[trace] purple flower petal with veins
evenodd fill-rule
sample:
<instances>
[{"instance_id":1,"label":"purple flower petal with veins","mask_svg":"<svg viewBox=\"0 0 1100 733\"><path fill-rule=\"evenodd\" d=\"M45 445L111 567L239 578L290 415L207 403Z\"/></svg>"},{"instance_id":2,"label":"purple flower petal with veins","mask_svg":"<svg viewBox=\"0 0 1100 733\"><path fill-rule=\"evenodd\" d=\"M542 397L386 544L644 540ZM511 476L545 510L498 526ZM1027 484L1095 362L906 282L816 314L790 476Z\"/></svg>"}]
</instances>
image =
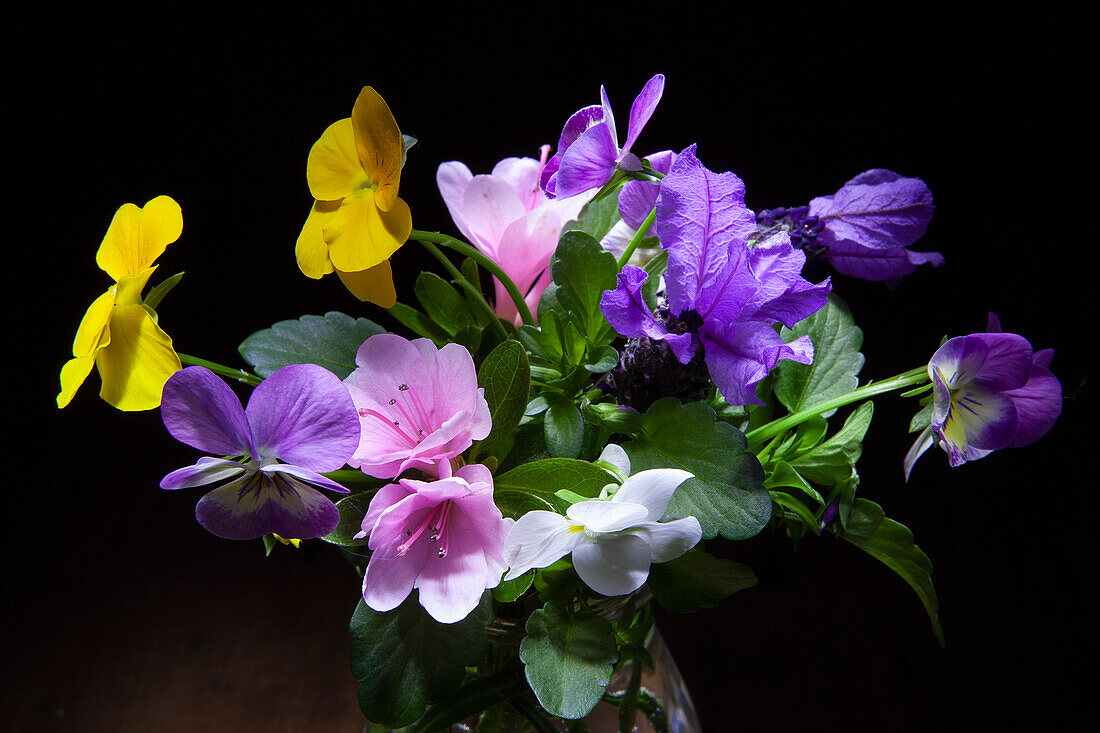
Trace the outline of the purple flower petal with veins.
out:
<instances>
[{"instance_id":1,"label":"purple flower petal with veins","mask_svg":"<svg viewBox=\"0 0 1100 733\"><path fill-rule=\"evenodd\" d=\"M233 479L205 495L196 506L196 518L211 534L230 539L251 539L273 533L289 538L302 539L326 535L334 529L340 517L335 505L312 486L347 493L347 489L319 474L343 467L359 442L359 420L347 389L334 374L317 365L284 366L255 388L244 409L230 388L209 370L194 365L176 373L166 382L161 403L162 418L169 432L180 441L209 452L242 456L241 461L204 457L193 466L179 469L165 476L160 485L166 489L188 488Z\"/></svg>"},{"instance_id":2,"label":"purple flower petal with veins","mask_svg":"<svg viewBox=\"0 0 1100 733\"><path fill-rule=\"evenodd\" d=\"M701 345L704 349L705 361L712 380L731 404L760 404L754 388L782 358L810 364L814 348L806 336L787 344L774 329L777 322L790 326L821 309L831 288L828 279L816 285L800 277L806 255L792 248L788 235L784 232L750 249L745 239L755 231L755 216L744 206L744 185L733 173L715 174L700 164L692 146L679 155L661 185L657 203L656 231L669 254L666 309L652 314L639 294L646 274L636 268L625 267L614 290L604 291L600 308L610 324L623 336L667 341L680 363L687 365Z\"/></svg>"},{"instance_id":3,"label":"purple flower petal with veins","mask_svg":"<svg viewBox=\"0 0 1100 733\"><path fill-rule=\"evenodd\" d=\"M864 172L847 182L835 195L815 198L810 203L809 216L817 217L824 227L815 240L826 248L830 261L839 272L864 279L877 280L893 279L910 273L921 264L943 265L945 259L937 252L910 252L907 248L926 232L934 210L932 194L924 182L917 178L907 178L887 169L873 169Z\"/></svg>"}]
</instances>

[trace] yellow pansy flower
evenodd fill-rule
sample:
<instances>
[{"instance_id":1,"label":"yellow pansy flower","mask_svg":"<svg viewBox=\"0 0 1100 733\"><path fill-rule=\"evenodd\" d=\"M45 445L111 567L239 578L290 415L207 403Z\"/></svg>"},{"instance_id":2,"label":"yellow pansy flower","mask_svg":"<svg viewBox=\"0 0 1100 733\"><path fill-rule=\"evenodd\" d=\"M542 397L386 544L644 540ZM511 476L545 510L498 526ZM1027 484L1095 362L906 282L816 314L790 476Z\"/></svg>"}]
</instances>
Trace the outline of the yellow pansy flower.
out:
<instances>
[{"instance_id":1,"label":"yellow pansy flower","mask_svg":"<svg viewBox=\"0 0 1100 733\"><path fill-rule=\"evenodd\" d=\"M95 364L103 384L99 395L110 404L123 411L149 410L160 405L162 388L169 377L181 368L181 362L173 348L171 338L158 326L156 313L142 303L141 293L156 268L153 263L182 232L182 215L179 205L170 197L161 195L140 207L127 202L116 212L96 255L96 262L116 283L95 300L84 315L73 343L73 358L64 365L60 373L61 390L57 397L58 408L66 407Z\"/></svg>"},{"instance_id":2,"label":"yellow pansy flower","mask_svg":"<svg viewBox=\"0 0 1100 733\"><path fill-rule=\"evenodd\" d=\"M307 182L315 201L296 243L296 258L302 272L315 280L335 271L348 289L359 299L390 308L396 301L389 258L408 238L413 227L408 206L398 195L404 147L403 137L387 104L371 86L362 89L353 107L352 116L331 124L311 149L307 162Z\"/></svg>"}]
</instances>

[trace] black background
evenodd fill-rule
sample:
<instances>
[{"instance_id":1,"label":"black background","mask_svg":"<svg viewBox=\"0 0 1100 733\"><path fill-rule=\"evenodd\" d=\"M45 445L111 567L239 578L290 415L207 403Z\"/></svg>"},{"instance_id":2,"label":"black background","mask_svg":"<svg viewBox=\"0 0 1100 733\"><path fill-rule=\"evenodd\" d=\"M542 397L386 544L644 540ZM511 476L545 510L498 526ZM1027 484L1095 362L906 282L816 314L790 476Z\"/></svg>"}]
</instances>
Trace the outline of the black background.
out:
<instances>
[{"instance_id":1,"label":"black background","mask_svg":"<svg viewBox=\"0 0 1100 733\"><path fill-rule=\"evenodd\" d=\"M942 251L948 265L918 270L896 290L839 276L833 280L866 334L864 378L884 378L925 362L943 336L984 330L987 309L1039 348L1052 346L1066 398L1062 419L1041 443L952 470L939 450L925 455L906 486L900 474L913 402L883 398L865 443L860 492L907 526L933 560L947 647L938 648L915 594L885 567L836 539L809 540L795 553L779 535L723 545L720 552L755 567L760 585L690 618L661 613L659 623L693 692L706 730L933 730L949 723L1061 730L1082 712L1094 651L1091 551L1095 520L1087 414L1095 192L1088 176L1096 148L1080 102L1089 92L1081 18L835 15L825 19L776 10L763 17L637 4L607 17L549 7L518 13L502 9L447 19L416 5L393 19L371 8L303 11L299 17L171 12L112 18L66 16L63 31L50 18L24 29L9 69L20 135L11 141L18 191L8 203L15 289L9 389L16 405L4 557L4 717L17 730L358 730L345 624L358 597L357 580L335 551L318 543L263 558L261 544L220 541L197 527L191 510L200 492L160 492L159 477L196 457L164 432L157 413L121 414L98 399L94 372L68 409L56 410L57 376L85 307L110 284L93 257L116 207L167 193L183 208L184 234L160 259L158 276L187 271L158 312L179 351L237 366L239 341L276 320L335 309L394 325L380 309L358 304L333 277L311 281L297 270L292 247L311 202L303 173L308 149L330 122L348 115L360 87L370 83L385 97L403 130L421 139L404 172L401 191L418 228L455 232L433 182L438 163L458 159L480 174L505 156L536 156L574 109L596 102L604 82L622 126L636 91L655 72L667 75L666 94L637 146L640 153L695 144L706 166L743 177L752 209L805 203L873 166L924 178L935 195L936 215L918 249ZM412 243L392 259L404 300L416 271L437 267Z\"/></svg>"}]
</instances>

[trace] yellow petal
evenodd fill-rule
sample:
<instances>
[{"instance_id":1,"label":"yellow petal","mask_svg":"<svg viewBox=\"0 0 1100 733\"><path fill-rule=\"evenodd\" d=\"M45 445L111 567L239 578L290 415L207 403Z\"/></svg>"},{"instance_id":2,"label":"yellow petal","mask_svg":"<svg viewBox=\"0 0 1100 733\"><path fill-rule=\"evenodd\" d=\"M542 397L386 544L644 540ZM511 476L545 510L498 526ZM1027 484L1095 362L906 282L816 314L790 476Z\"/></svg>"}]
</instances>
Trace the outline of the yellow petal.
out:
<instances>
[{"instance_id":1,"label":"yellow petal","mask_svg":"<svg viewBox=\"0 0 1100 733\"><path fill-rule=\"evenodd\" d=\"M168 378L181 368L181 363L172 346L172 340L157 324L145 306L134 304L115 308L110 321L111 344L98 352L96 363L103 383L100 395L104 400L121 410L128 411L147 410L159 406L163 387Z\"/></svg>"},{"instance_id":2,"label":"yellow petal","mask_svg":"<svg viewBox=\"0 0 1100 733\"><path fill-rule=\"evenodd\" d=\"M318 279L334 270L328 254L328 247L323 238L323 226L339 206L339 202L329 202L315 201L296 242L295 253L300 270L308 277Z\"/></svg>"},{"instance_id":3,"label":"yellow petal","mask_svg":"<svg viewBox=\"0 0 1100 733\"><path fill-rule=\"evenodd\" d=\"M157 266L153 266L134 274L120 277L115 287L115 306L130 305L140 303L142 299L141 294L144 288Z\"/></svg>"},{"instance_id":4,"label":"yellow petal","mask_svg":"<svg viewBox=\"0 0 1100 733\"><path fill-rule=\"evenodd\" d=\"M118 209L97 252L96 259L97 265L117 281L125 276L136 274L149 267L164 251L167 245L177 240L182 232L182 215L179 205L168 196L157 196L140 209L135 204L125 204Z\"/></svg>"},{"instance_id":5,"label":"yellow petal","mask_svg":"<svg viewBox=\"0 0 1100 733\"><path fill-rule=\"evenodd\" d=\"M386 260L407 240L412 228L411 213L404 201L398 198L390 211L381 211L376 207L372 198L344 198L337 210L323 226L323 236L329 247L329 257L336 270L346 272L357 272L371 268Z\"/></svg>"},{"instance_id":6,"label":"yellow petal","mask_svg":"<svg viewBox=\"0 0 1100 733\"><path fill-rule=\"evenodd\" d=\"M338 121L329 126L311 149L307 161L307 181L311 194L315 199L323 201L334 201L351 195L355 186L366 181L366 176L358 159L351 118Z\"/></svg>"},{"instance_id":7,"label":"yellow petal","mask_svg":"<svg viewBox=\"0 0 1100 733\"><path fill-rule=\"evenodd\" d=\"M85 356L76 357L68 361L62 368L60 375L61 390L56 398L58 408L63 408L67 406L75 395L78 389L87 378L95 362L95 353L91 353Z\"/></svg>"},{"instance_id":8,"label":"yellow petal","mask_svg":"<svg viewBox=\"0 0 1100 733\"><path fill-rule=\"evenodd\" d=\"M362 301L368 301L386 308L392 307L396 302L396 296L390 263L387 259L375 267L363 271L355 272L336 271L340 279L352 294Z\"/></svg>"},{"instance_id":9,"label":"yellow petal","mask_svg":"<svg viewBox=\"0 0 1100 733\"><path fill-rule=\"evenodd\" d=\"M67 406L89 374L100 350L108 346L111 340L110 328L105 326L100 331L97 343L87 353L73 358L63 365L60 375L61 390L56 398L58 407L63 408Z\"/></svg>"},{"instance_id":10,"label":"yellow petal","mask_svg":"<svg viewBox=\"0 0 1100 733\"><path fill-rule=\"evenodd\" d=\"M116 287L112 286L107 292L97 298L87 310L78 328L73 345L73 357L87 357L94 349L104 347L110 340L110 332L108 326L115 302L115 293ZM101 342L106 332L106 344Z\"/></svg>"},{"instance_id":11,"label":"yellow petal","mask_svg":"<svg viewBox=\"0 0 1100 733\"><path fill-rule=\"evenodd\" d=\"M367 86L362 89L354 105L351 119L354 130L354 141L359 160L370 183L378 186L375 196L377 207L383 211L389 211L397 200L404 144L400 130L386 102L372 87Z\"/></svg>"}]
</instances>

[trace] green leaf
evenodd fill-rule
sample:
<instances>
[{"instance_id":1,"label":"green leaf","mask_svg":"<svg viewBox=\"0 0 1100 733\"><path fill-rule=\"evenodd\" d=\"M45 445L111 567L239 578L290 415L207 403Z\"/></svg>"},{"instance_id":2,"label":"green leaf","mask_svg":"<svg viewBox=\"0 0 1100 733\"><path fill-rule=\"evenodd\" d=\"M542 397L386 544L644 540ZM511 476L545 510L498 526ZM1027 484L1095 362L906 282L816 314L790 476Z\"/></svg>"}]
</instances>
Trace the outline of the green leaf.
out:
<instances>
[{"instance_id":1,"label":"green leaf","mask_svg":"<svg viewBox=\"0 0 1100 733\"><path fill-rule=\"evenodd\" d=\"M835 486L849 479L862 451L862 440L870 424L873 413L873 403L865 402L852 412L840 430L829 439L790 461L791 466L807 480L825 486Z\"/></svg>"},{"instance_id":2,"label":"green leaf","mask_svg":"<svg viewBox=\"0 0 1100 733\"><path fill-rule=\"evenodd\" d=\"M253 333L241 343L238 350L246 361L253 366L257 374L265 378L284 366L295 364L317 364L331 371L343 380L355 369L355 357L360 346L371 336L386 332L381 326L365 318L354 319L342 313L331 311L322 316L306 315L296 320L279 321L270 328Z\"/></svg>"},{"instance_id":3,"label":"green leaf","mask_svg":"<svg viewBox=\"0 0 1100 733\"><path fill-rule=\"evenodd\" d=\"M596 347L610 342L614 335L614 331L603 316L599 306L604 290L614 289L618 272L616 261L610 253L603 250L597 240L583 232L572 231L562 234L555 252L550 261L550 270L553 282L557 285L556 297L561 306L575 323L589 346Z\"/></svg>"},{"instance_id":4,"label":"green leaf","mask_svg":"<svg viewBox=\"0 0 1100 733\"><path fill-rule=\"evenodd\" d=\"M143 304L149 308L155 310L162 300L164 296L174 288L182 279L184 272L180 272L168 278L152 288L143 300Z\"/></svg>"},{"instance_id":5,"label":"green leaf","mask_svg":"<svg viewBox=\"0 0 1100 733\"><path fill-rule=\"evenodd\" d=\"M929 616L933 631L940 645L944 646L944 635L938 616L938 600L931 580L932 564L927 555L915 544L913 534L907 527L885 516L883 509L874 502L861 498L854 501L847 523L847 530L840 532L840 536L887 565L914 589Z\"/></svg>"},{"instance_id":6,"label":"green leaf","mask_svg":"<svg viewBox=\"0 0 1100 733\"><path fill-rule=\"evenodd\" d=\"M425 271L420 273L414 287L414 293L429 317L451 336L468 327L480 330L476 320L470 312L462 295L444 279L434 273Z\"/></svg>"},{"instance_id":7,"label":"green leaf","mask_svg":"<svg viewBox=\"0 0 1100 733\"><path fill-rule=\"evenodd\" d=\"M622 445L630 458L633 472L656 468L678 468L691 472L696 477L681 484L674 492L665 515L666 520L695 515L701 524L704 538L710 539L719 534L729 539L746 539L759 533L771 517L772 502L763 484L763 470L755 455L746 451L746 441L743 434L729 424L719 421L713 409L702 403L680 404L675 398L667 397L655 402L645 414L638 437Z\"/></svg>"},{"instance_id":8,"label":"green leaf","mask_svg":"<svg viewBox=\"0 0 1100 733\"><path fill-rule=\"evenodd\" d=\"M399 322L418 336L431 339L439 347L449 342L448 334L430 318L419 310L401 303L396 303L388 309L388 313Z\"/></svg>"},{"instance_id":9,"label":"green leaf","mask_svg":"<svg viewBox=\"0 0 1100 733\"><path fill-rule=\"evenodd\" d=\"M518 425L523 416L528 403L530 387L530 370L526 352L518 341L510 340L503 342L487 355L478 371L478 384L484 389L492 420L492 430L480 444L484 447L491 446L510 434Z\"/></svg>"},{"instance_id":10,"label":"green leaf","mask_svg":"<svg viewBox=\"0 0 1100 733\"><path fill-rule=\"evenodd\" d=\"M526 693L527 687L522 676L518 674L518 666L493 675L475 677L466 682L445 700L429 709L421 719L407 733L434 733L441 730L449 730L449 726L486 710L498 703Z\"/></svg>"},{"instance_id":11,"label":"green leaf","mask_svg":"<svg viewBox=\"0 0 1100 733\"><path fill-rule=\"evenodd\" d=\"M608 683L618 654L612 627L608 621L592 613L570 614L559 606L549 603L532 614L526 625L527 636L520 645L520 658L524 665L527 680L542 706L553 715L569 719L579 719L588 714L600 700Z\"/></svg>"},{"instance_id":12,"label":"green leaf","mask_svg":"<svg viewBox=\"0 0 1100 733\"><path fill-rule=\"evenodd\" d=\"M929 401L919 412L915 414L910 423L909 428L910 433L922 431L930 425L933 409L933 403Z\"/></svg>"},{"instance_id":13,"label":"green leaf","mask_svg":"<svg viewBox=\"0 0 1100 733\"><path fill-rule=\"evenodd\" d=\"M550 456L545 444L545 433L543 424L539 422L531 422L519 426L508 438L494 446L491 452L501 458L500 472L504 473L526 463L549 458Z\"/></svg>"},{"instance_id":14,"label":"green leaf","mask_svg":"<svg viewBox=\"0 0 1100 733\"><path fill-rule=\"evenodd\" d=\"M563 334L564 328L561 324L561 319L556 311L550 310L545 312L540 318L541 336L540 341L541 353L548 362L556 367L560 367L564 360Z\"/></svg>"},{"instance_id":15,"label":"green leaf","mask_svg":"<svg viewBox=\"0 0 1100 733\"><path fill-rule=\"evenodd\" d=\"M778 491L771 491L770 494L774 502L780 506L796 514L805 526L815 535L820 533L818 526L818 520L813 511L806 507L804 503L791 494Z\"/></svg>"},{"instance_id":16,"label":"green leaf","mask_svg":"<svg viewBox=\"0 0 1100 733\"><path fill-rule=\"evenodd\" d=\"M330 543L342 546L358 546L367 545L368 538L356 539L355 535L361 531L363 518L375 493L374 491L363 491L358 493L351 494L336 502L336 506L340 514L340 520L336 528L322 539Z\"/></svg>"},{"instance_id":17,"label":"green leaf","mask_svg":"<svg viewBox=\"0 0 1100 733\"><path fill-rule=\"evenodd\" d=\"M354 638L351 654L352 673L359 682L358 699L361 710L369 720L395 728L406 726L420 718L429 703L441 701L459 687L465 677L465 667L475 664L489 646L484 626L492 619L492 603L489 594L484 594L479 607L463 620L453 624L435 622L420 606L416 594L411 594L397 609L383 613L375 611L360 601L351 620L350 628Z\"/></svg>"},{"instance_id":18,"label":"green leaf","mask_svg":"<svg viewBox=\"0 0 1100 733\"><path fill-rule=\"evenodd\" d=\"M568 222L562 227L562 233L569 231L579 231L589 235L599 242L621 218L618 208L618 195L605 197L596 201L591 201L582 208L577 220Z\"/></svg>"},{"instance_id":19,"label":"green leaf","mask_svg":"<svg viewBox=\"0 0 1100 733\"><path fill-rule=\"evenodd\" d=\"M597 423L611 433L633 434L638 432L643 418L642 414L631 408L617 405L613 403L601 403L593 404L585 403L583 407L584 415L587 420Z\"/></svg>"},{"instance_id":20,"label":"green leaf","mask_svg":"<svg viewBox=\"0 0 1100 733\"><path fill-rule=\"evenodd\" d=\"M589 498L597 497L604 486L612 482L613 478L608 472L593 463L565 458L550 458L525 463L495 477L494 482L494 500L505 515L517 518L522 514L509 513L505 508L515 506L520 502L534 500L548 506L537 506L542 509L549 508L563 514L570 504L555 494L562 489ZM519 495L527 499L519 499L514 495Z\"/></svg>"},{"instance_id":21,"label":"green leaf","mask_svg":"<svg viewBox=\"0 0 1100 733\"><path fill-rule=\"evenodd\" d=\"M667 610L678 613L692 613L701 608L712 608L727 596L757 584L757 578L750 568L734 561L716 558L701 550L693 550L671 561L651 566L647 585L654 597Z\"/></svg>"},{"instance_id":22,"label":"green leaf","mask_svg":"<svg viewBox=\"0 0 1100 733\"><path fill-rule=\"evenodd\" d=\"M610 346L604 346L596 350L584 367L588 371L594 373L605 373L611 370L618 364L619 358L619 354L617 350Z\"/></svg>"},{"instance_id":23,"label":"green leaf","mask_svg":"<svg viewBox=\"0 0 1100 733\"><path fill-rule=\"evenodd\" d=\"M495 319L495 315L485 312L484 305L479 302L475 295L469 292L466 288L462 288L461 293L466 303L467 309L477 321L478 325L483 328L491 324L490 316ZM465 257L461 265L460 270L463 276L472 287L476 289L478 294L484 299L484 295L477 263L471 257Z\"/></svg>"},{"instance_id":24,"label":"green leaf","mask_svg":"<svg viewBox=\"0 0 1100 733\"><path fill-rule=\"evenodd\" d=\"M830 294L826 305L814 314L796 324L794 329L782 328L781 335L788 342L807 334L815 347L813 364L807 365L788 360L780 361L773 372L775 395L792 414L853 391L858 385L858 375L864 363L864 358L860 351L863 339L862 331L856 326L848 306L834 294Z\"/></svg>"},{"instance_id":25,"label":"green leaf","mask_svg":"<svg viewBox=\"0 0 1100 733\"><path fill-rule=\"evenodd\" d=\"M785 461L778 461L770 465L764 485L766 489L789 488L799 489L822 504L826 503L819 492L808 483L805 478Z\"/></svg>"},{"instance_id":26,"label":"green leaf","mask_svg":"<svg viewBox=\"0 0 1100 733\"><path fill-rule=\"evenodd\" d=\"M576 405L572 400L564 399L551 402L544 419L546 445L551 455L556 457L575 458L580 454L584 437L584 422Z\"/></svg>"},{"instance_id":27,"label":"green leaf","mask_svg":"<svg viewBox=\"0 0 1100 733\"><path fill-rule=\"evenodd\" d=\"M534 580L536 571L532 569L512 580L502 581L492 590L492 594L495 600L502 603L510 603L515 601L523 595L531 586Z\"/></svg>"}]
</instances>

